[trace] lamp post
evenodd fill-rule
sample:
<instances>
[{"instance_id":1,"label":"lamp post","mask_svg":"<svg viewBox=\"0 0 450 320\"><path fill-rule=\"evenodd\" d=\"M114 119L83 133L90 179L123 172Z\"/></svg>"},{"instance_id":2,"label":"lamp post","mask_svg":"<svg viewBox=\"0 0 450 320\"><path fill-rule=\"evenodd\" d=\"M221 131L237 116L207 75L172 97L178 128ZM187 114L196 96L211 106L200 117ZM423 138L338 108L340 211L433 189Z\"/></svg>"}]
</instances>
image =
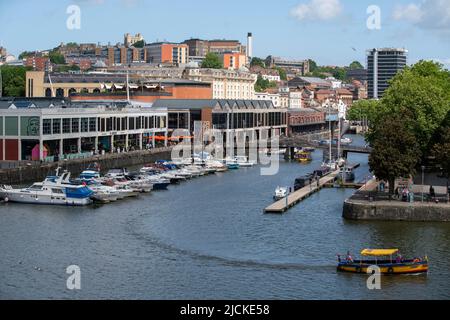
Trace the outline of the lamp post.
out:
<instances>
[{"instance_id":1,"label":"lamp post","mask_svg":"<svg viewBox=\"0 0 450 320\"><path fill-rule=\"evenodd\" d=\"M422 174L422 179L421 194L421 200L423 204L424 201L424 190L423 192L424 184L424 174L425 166L423 165L421 166Z\"/></svg>"}]
</instances>

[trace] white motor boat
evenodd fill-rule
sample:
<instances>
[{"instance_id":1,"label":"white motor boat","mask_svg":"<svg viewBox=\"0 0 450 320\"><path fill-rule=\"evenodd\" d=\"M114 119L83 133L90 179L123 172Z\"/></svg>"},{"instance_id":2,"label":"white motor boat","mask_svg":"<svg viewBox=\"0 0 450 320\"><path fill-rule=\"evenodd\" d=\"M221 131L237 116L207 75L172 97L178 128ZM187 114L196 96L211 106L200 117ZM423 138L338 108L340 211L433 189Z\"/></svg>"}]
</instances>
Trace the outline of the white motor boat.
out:
<instances>
[{"instance_id":1,"label":"white motor boat","mask_svg":"<svg viewBox=\"0 0 450 320\"><path fill-rule=\"evenodd\" d=\"M251 167L255 165L256 163L252 161L249 161L248 157L246 156L237 156L235 157L234 158L235 162L241 167Z\"/></svg>"},{"instance_id":2,"label":"white motor boat","mask_svg":"<svg viewBox=\"0 0 450 320\"><path fill-rule=\"evenodd\" d=\"M350 138L346 137L345 138L341 138L340 144L343 145L349 145L354 141Z\"/></svg>"},{"instance_id":3,"label":"white motor boat","mask_svg":"<svg viewBox=\"0 0 450 320\"><path fill-rule=\"evenodd\" d=\"M221 162L216 160L208 160L206 164L206 168L211 168L215 169L215 172L224 172L228 170L228 167Z\"/></svg>"},{"instance_id":4,"label":"white motor boat","mask_svg":"<svg viewBox=\"0 0 450 320\"><path fill-rule=\"evenodd\" d=\"M285 198L288 194L288 188L286 187L282 187L278 186L275 190L274 195L273 197L275 201L281 200L281 199Z\"/></svg>"},{"instance_id":5,"label":"white motor boat","mask_svg":"<svg viewBox=\"0 0 450 320\"><path fill-rule=\"evenodd\" d=\"M117 189L113 187L106 186L99 184L92 184L94 185L89 185L89 189L90 189L95 193L90 197L95 201L105 203L114 202L122 198Z\"/></svg>"},{"instance_id":6,"label":"white motor boat","mask_svg":"<svg viewBox=\"0 0 450 320\"><path fill-rule=\"evenodd\" d=\"M121 169L113 169L109 170L105 176L107 178L112 178L121 177L125 176L129 174L127 170L128 169L123 168Z\"/></svg>"},{"instance_id":7,"label":"white motor boat","mask_svg":"<svg viewBox=\"0 0 450 320\"><path fill-rule=\"evenodd\" d=\"M56 176L48 176L43 182L35 183L31 187L20 189L14 189L10 186L6 186L0 187L0 196L7 202L11 202L37 204L54 205L79 206L84 206L92 203L91 197L93 193L93 191L84 185L73 185L67 182L71 174L66 172L60 176L58 167Z\"/></svg>"},{"instance_id":8,"label":"white motor boat","mask_svg":"<svg viewBox=\"0 0 450 320\"><path fill-rule=\"evenodd\" d=\"M134 189L127 185L117 185L116 188L120 195L121 195L125 198L130 197L136 197L139 195L140 191L134 190Z\"/></svg>"},{"instance_id":9,"label":"white motor boat","mask_svg":"<svg viewBox=\"0 0 450 320\"><path fill-rule=\"evenodd\" d=\"M193 163L193 159L189 157L190 158L180 158L172 159L172 163L176 165L191 165Z\"/></svg>"}]
</instances>

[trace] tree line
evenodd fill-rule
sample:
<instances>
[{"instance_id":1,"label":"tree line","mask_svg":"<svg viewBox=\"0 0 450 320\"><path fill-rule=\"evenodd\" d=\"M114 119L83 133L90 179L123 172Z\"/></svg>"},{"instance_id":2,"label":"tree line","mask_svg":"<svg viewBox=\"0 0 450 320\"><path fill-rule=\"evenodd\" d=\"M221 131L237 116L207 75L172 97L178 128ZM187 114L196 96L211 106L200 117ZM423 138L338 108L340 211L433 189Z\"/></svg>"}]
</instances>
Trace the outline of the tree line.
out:
<instances>
[{"instance_id":1,"label":"tree line","mask_svg":"<svg viewBox=\"0 0 450 320\"><path fill-rule=\"evenodd\" d=\"M450 72L438 63L430 61L421 61L416 64L401 71L390 81L390 85L384 94L382 100L368 100L356 102L348 112L348 119L353 120L359 120L363 117L367 118L369 123L369 130L366 137L373 150L369 157L369 166L378 179L389 181L390 193L394 192L394 183L396 178L413 176L422 165L435 164L439 166L445 176L449 177L450 173Z\"/></svg>"}]
</instances>

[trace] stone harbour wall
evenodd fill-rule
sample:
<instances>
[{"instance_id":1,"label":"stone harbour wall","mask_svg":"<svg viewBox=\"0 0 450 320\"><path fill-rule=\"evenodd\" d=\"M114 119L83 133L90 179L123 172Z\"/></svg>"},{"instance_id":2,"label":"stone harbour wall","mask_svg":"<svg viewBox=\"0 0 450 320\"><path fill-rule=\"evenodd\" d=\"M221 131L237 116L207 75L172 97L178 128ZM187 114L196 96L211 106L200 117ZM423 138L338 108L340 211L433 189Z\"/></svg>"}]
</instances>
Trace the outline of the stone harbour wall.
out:
<instances>
[{"instance_id":1,"label":"stone harbour wall","mask_svg":"<svg viewBox=\"0 0 450 320\"><path fill-rule=\"evenodd\" d=\"M18 168L0 170L0 184L17 185L44 180L47 175L53 173L57 167L70 171L73 177L77 176L91 164L97 162L100 166L103 174L110 169L115 168L124 168L142 165L148 163L153 163L158 160L170 160L171 156L171 148L159 148L157 149L103 155L97 156L87 159L83 159L63 161L52 163L45 163L38 165L25 166Z\"/></svg>"},{"instance_id":2,"label":"stone harbour wall","mask_svg":"<svg viewBox=\"0 0 450 320\"><path fill-rule=\"evenodd\" d=\"M380 202L358 201L349 199L344 202L343 213L343 217L350 220L374 220L397 221L430 221L450 222L450 204L444 203L424 203L416 202L411 204L395 201L384 201Z\"/></svg>"}]
</instances>

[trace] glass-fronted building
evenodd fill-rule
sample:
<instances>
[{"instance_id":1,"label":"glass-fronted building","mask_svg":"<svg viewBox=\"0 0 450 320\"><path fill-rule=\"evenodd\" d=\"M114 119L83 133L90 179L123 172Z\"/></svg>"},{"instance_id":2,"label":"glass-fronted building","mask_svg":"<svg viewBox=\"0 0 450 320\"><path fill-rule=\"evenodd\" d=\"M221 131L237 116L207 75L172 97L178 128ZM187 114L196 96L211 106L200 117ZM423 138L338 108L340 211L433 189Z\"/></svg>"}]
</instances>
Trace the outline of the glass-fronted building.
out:
<instances>
[{"instance_id":1,"label":"glass-fronted building","mask_svg":"<svg viewBox=\"0 0 450 320\"><path fill-rule=\"evenodd\" d=\"M367 51L367 69L368 91L368 99L377 99L382 97L385 91L389 86L389 81L400 71L407 65L407 55L408 51L404 49L392 48L384 48L382 49L373 49Z\"/></svg>"}]
</instances>

